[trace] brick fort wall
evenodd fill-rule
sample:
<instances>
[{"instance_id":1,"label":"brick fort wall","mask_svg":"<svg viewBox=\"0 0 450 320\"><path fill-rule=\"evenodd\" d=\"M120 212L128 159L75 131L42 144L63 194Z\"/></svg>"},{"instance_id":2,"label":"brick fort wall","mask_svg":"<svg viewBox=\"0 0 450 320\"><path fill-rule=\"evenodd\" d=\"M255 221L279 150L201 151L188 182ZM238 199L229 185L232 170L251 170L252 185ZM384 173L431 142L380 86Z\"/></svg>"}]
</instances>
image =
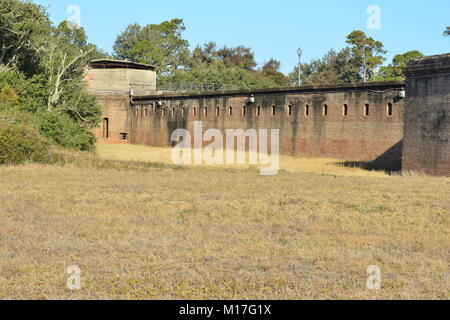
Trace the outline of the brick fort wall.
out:
<instances>
[{"instance_id":1,"label":"brick fort wall","mask_svg":"<svg viewBox=\"0 0 450 320\"><path fill-rule=\"evenodd\" d=\"M403 169L407 171L419 171L434 175L450 176L450 54L445 55L433 56L411 61L406 70L407 77L406 86L407 92L405 118L404 141L404 152Z\"/></svg>"},{"instance_id":2,"label":"brick fort wall","mask_svg":"<svg viewBox=\"0 0 450 320\"><path fill-rule=\"evenodd\" d=\"M178 128L194 131L194 121L202 121L204 131L213 128L221 130L232 129L280 129L281 154L306 157L326 157L352 160L375 161L385 164L396 164L401 162L402 154L404 103L398 93L403 89L404 83L373 83L357 85L341 85L325 87L307 87L213 93L186 94L163 94L133 98L127 112L124 105L120 106L120 115L109 116L120 121L120 126L126 126L130 143L162 147L168 147L174 145L170 140L171 133ZM116 141L118 130L113 130L111 134L112 141ZM105 106L106 114L110 114L111 107ZM254 96L254 103L249 103L250 96Z\"/></svg>"}]
</instances>

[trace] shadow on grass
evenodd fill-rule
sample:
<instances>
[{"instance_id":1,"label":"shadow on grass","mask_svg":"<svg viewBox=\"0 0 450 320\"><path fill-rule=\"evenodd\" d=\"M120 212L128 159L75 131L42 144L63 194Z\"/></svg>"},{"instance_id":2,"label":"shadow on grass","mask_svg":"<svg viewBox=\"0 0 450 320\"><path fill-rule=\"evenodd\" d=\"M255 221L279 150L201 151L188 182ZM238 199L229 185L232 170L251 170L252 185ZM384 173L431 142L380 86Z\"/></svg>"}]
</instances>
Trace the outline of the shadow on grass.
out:
<instances>
[{"instance_id":1,"label":"shadow on grass","mask_svg":"<svg viewBox=\"0 0 450 320\"><path fill-rule=\"evenodd\" d=\"M358 168L369 171L382 171L388 174L397 174L401 173L402 169L403 145L403 140L401 140L376 159L373 161L348 161L339 163L339 165L346 167L353 168Z\"/></svg>"},{"instance_id":2,"label":"shadow on grass","mask_svg":"<svg viewBox=\"0 0 450 320\"><path fill-rule=\"evenodd\" d=\"M337 164L344 167L353 168L358 168L369 171L380 171L384 172L388 174L397 174L401 173L402 169L402 165L401 161L397 161L386 163L375 161L369 161L371 162L363 161L344 161Z\"/></svg>"}]
</instances>

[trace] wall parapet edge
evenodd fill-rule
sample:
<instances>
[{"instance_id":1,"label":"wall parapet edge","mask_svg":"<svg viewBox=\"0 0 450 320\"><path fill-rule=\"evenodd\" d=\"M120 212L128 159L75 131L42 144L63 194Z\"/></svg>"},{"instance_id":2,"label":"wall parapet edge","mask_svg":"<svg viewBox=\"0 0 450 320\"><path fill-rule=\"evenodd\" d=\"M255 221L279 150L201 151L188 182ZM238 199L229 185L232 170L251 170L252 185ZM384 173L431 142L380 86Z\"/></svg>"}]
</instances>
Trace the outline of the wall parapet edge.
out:
<instances>
[{"instance_id":1,"label":"wall parapet edge","mask_svg":"<svg viewBox=\"0 0 450 320\"><path fill-rule=\"evenodd\" d=\"M446 54L442 55L437 55L420 58L411 60L407 67L405 69L405 75L408 77L412 76L429 75L442 73L446 73L450 72L450 54Z\"/></svg>"},{"instance_id":2,"label":"wall parapet edge","mask_svg":"<svg viewBox=\"0 0 450 320\"><path fill-rule=\"evenodd\" d=\"M370 82L372 83L348 84L342 84L326 86L308 86L294 87L278 88L238 90L233 91L213 92L185 93L165 93L143 96L133 96L132 104L136 104L145 103L145 101L161 99L168 99L166 100L185 98L204 98L226 96L242 96L254 94L256 95L265 94L297 94L320 93L348 92L353 91L372 91L375 93L383 93L394 90L402 90L405 86L405 82Z\"/></svg>"}]
</instances>

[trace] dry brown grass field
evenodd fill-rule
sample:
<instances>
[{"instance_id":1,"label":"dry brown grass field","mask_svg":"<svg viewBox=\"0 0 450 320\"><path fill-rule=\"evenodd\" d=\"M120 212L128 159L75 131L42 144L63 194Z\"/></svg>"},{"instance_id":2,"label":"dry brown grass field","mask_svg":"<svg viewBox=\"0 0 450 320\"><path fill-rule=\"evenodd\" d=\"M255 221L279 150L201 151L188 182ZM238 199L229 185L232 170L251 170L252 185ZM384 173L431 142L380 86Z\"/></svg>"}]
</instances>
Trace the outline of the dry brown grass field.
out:
<instances>
[{"instance_id":1,"label":"dry brown grass field","mask_svg":"<svg viewBox=\"0 0 450 320\"><path fill-rule=\"evenodd\" d=\"M450 278L449 265L450 179L414 175L402 176L339 166L332 160L283 158L283 170L277 176L262 177L255 168L181 168L168 165L167 150L128 146L99 146L97 158L75 160L64 165L27 165L15 167L0 167L0 299L449 299ZM66 286L66 267L77 264L81 269L81 290L69 291ZM372 265L380 266L382 273L382 289L375 291L367 290L367 268ZM145 165L137 163L97 160L98 158L161 163Z\"/></svg>"}]
</instances>

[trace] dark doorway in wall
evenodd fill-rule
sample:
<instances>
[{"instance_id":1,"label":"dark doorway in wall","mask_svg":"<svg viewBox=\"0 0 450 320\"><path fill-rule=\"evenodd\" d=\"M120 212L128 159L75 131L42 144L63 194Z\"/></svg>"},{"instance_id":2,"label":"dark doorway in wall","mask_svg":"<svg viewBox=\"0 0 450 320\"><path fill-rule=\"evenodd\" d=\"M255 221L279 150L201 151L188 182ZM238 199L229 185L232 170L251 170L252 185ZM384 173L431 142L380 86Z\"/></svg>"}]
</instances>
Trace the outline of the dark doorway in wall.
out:
<instances>
[{"instance_id":1,"label":"dark doorway in wall","mask_svg":"<svg viewBox=\"0 0 450 320\"><path fill-rule=\"evenodd\" d=\"M364 114L366 117L370 116L370 106L369 104L365 104L364 110Z\"/></svg>"},{"instance_id":2,"label":"dark doorway in wall","mask_svg":"<svg viewBox=\"0 0 450 320\"><path fill-rule=\"evenodd\" d=\"M109 120L108 118L104 118L103 121L103 138L108 139L109 137Z\"/></svg>"},{"instance_id":3,"label":"dark doorway in wall","mask_svg":"<svg viewBox=\"0 0 450 320\"><path fill-rule=\"evenodd\" d=\"M348 116L348 105L346 104L344 104L343 109L343 116Z\"/></svg>"}]
</instances>

